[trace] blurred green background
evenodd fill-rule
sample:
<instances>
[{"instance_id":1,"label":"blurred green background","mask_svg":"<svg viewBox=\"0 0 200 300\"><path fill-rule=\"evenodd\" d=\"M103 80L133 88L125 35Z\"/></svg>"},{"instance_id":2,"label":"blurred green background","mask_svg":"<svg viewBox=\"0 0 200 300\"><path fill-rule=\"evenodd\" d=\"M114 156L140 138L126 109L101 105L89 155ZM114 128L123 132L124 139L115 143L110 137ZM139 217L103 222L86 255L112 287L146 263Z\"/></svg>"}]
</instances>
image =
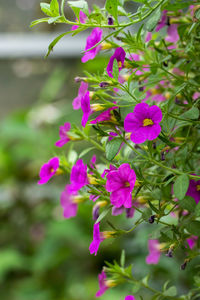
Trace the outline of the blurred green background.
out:
<instances>
[{"instance_id":1,"label":"blurred green background","mask_svg":"<svg viewBox=\"0 0 200 300\"><path fill-rule=\"evenodd\" d=\"M0 97L1 109L0 134L1 138L0 149L0 294L0 300L92 300L98 288L97 274L101 271L104 261L119 260L122 248L126 249L127 263L133 263L134 272L139 278L151 272L153 285L159 287L163 281L170 278L172 282L179 285L179 290L182 294L191 286L192 278L196 271L194 267L197 261L192 262L184 272L179 270L184 258L180 256L178 261L163 256L158 266L147 266L144 261L148 251L147 246L148 235L156 225L144 226L136 233L114 240L104 241L96 257L90 255L88 248L92 238L92 229L93 223L91 215L92 207L90 203L80 206L77 217L69 220L63 219L59 202L60 194L68 180L68 175L52 180L44 186L38 186L37 183L40 166L55 154L68 154L69 144L59 151L54 145L58 137L59 126L66 122L74 122L80 124L80 112L72 111L72 100L77 94L79 84L74 83L74 77L83 75L83 69L93 72L106 66L105 58L98 58L84 65L80 61L80 57L62 57L50 58L46 60L42 57L31 57L27 55L16 57L13 49L13 58L0 57ZM8 0L0 3L0 34L15 34L16 38L25 32L36 35L40 32L46 33L63 30L63 26L57 27L44 24L30 30L29 25L32 20L41 17L38 0ZM105 300L117 299L122 300L126 294L136 293L137 287L125 286L108 290L101 298ZM123 216L117 217L112 217L113 223L122 228L129 228L132 222ZM82 147L80 143L76 146L77 152L81 153ZM149 299L148 292L143 292L144 299ZM105 222L104 227L109 230L109 226ZM88 160L93 155L89 153ZM105 1L98 1L99 5ZM65 12L70 16L70 11Z\"/></svg>"}]
</instances>

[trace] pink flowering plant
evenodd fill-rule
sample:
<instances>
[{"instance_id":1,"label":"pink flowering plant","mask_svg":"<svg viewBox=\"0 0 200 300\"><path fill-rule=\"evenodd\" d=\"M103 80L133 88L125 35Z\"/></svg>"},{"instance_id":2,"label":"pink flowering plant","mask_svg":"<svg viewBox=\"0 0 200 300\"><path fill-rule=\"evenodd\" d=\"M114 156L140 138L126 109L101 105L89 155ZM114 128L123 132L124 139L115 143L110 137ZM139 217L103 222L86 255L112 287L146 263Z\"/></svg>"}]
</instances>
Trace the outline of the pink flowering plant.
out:
<instances>
[{"instance_id":1,"label":"pink flowering plant","mask_svg":"<svg viewBox=\"0 0 200 300\"><path fill-rule=\"evenodd\" d=\"M106 244L105 240L126 237L127 241L133 232L139 232L145 242L146 254L143 258L151 274L152 268L163 260L174 260L181 255L180 268L180 276L193 259L198 266L200 251L199 244L200 228L200 122L199 118L200 98L200 62L197 58L200 54L200 8L197 1L165 0L136 0L138 5L135 11L128 11L131 1L115 0L106 0L104 7L89 7L85 0L75 1L51 0L50 4L41 3L41 9L47 16L32 23L33 26L42 22L66 24L66 30L49 45L48 56L57 42L67 34L79 34L84 30L89 29L81 60L83 64L91 60L95 62L96 56L104 55L104 71L93 74L86 72L84 76L76 76L75 81L80 83L78 94L72 102L73 109L82 111L82 120L77 124L71 124L66 121L58 130L58 138L55 142L57 156L51 159L41 167L39 184L46 184L52 177L69 175L70 179L62 189L60 201L64 218L78 217L80 205L91 211L91 219L93 223L91 230L91 241L88 247L90 254L101 255L101 248ZM106 262L99 276L99 289L96 293L96 297L100 297L110 288L124 284L127 288L124 299L142 299L144 288L149 291L149 299L200 299L200 278L197 272L194 278L194 286L179 292L174 284L167 282L157 289L149 277L141 278L139 274L135 274L132 265L127 266L125 262L125 253L123 249L120 262ZM74 144L82 140L88 145L82 153L77 153L73 164L59 152L60 148L66 148L70 155ZM64 12L67 5L74 11L74 20L68 20ZM124 215L124 224L119 227L117 221L120 215ZM151 232L146 237L143 228L148 227Z\"/></svg>"}]
</instances>

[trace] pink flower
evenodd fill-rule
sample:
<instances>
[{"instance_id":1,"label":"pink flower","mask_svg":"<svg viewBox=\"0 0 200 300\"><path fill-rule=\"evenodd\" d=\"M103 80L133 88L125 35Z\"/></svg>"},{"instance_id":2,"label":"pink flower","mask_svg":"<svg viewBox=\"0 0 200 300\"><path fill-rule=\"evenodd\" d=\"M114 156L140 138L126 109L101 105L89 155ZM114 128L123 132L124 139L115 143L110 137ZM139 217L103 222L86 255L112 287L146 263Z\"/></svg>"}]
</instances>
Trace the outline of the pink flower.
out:
<instances>
[{"instance_id":1,"label":"pink flower","mask_svg":"<svg viewBox=\"0 0 200 300\"><path fill-rule=\"evenodd\" d=\"M102 29L98 28L94 28L91 33L88 37L86 42L85 51L91 48L101 41L103 32ZM101 45L99 45L86 52L85 53L81 60L84 63L90 60L94 59L94 57L98 54L101 49Z\"/></svg>"},{"instance_id":2,"label":"pink flower","mask_svg":"<svg viewBox=\"0 0 200 300\"><path fill-rule=\"evenodd\" d=\"M94 224L93 231L93 240L90 245L89 248L90 254L95 254L96 257L97 253L97 252L101 242L105 239L104 238L101 233L100 230L100 222L96 224Z\"/></svg>"},{"instance_id":3,"label":"pink flower","mask_svg":"<svg viewBox=\"0 0 200 300\"><path fill-rule=\"evenodd\" d=\"M66 186L63 192L62 190L60 201L61 205L63 209L63 214L64 218L68 218L75 217L77 213L78 206L74 201L74 196L78 195L76 191L72 192L69 192L70 186L71 185L66 185Z\"/></svg>"},{"instance_id":4,"label":"pink flower","mask_svg":"<svg viewBox=\"0 0 200 300\"><path fill-rule=\"evenodd\" d=\"M135 300L135 297L131 295L127 295L129 296L126 296L124 300Z\"/></svg>"},{"instance_id":5,"label":"pink flower","mask_svg":"<svg viewBox=\"0 0 200 300\"><path fill-rule=\"evenodd\" d=\"M82 187L88 184L87 173L87 165L84 165L83 160L79 159L76 163L72 168L70 178L71 184L69 188L70 193L80 190Z\"/></svg>"},{"instance_id":6,"label":"pink flower","mask_svg":"<svg viewBox=\"0 0 200 300\"><path fill-rule=\"evenodd\" d=\"M56 172L59 167L59 158L57 157L55 157L51 159L41 167L39 175L40 176L40 180L38 182L39 185L47 183L52 176L55 175Z\"/></svg>"},{"instance_id":7,"label":"pink flower","mask_svg":"<svg viewBox=\"0 0 200 300\"><path fill-rule=\"evenodd\" d=\"M85 95L82 96L81 101L81 108L83 112L82 121L81 123L83 127L85 127L89 117L92 112L90 104L90 100L89 91L87 91Z\"/></svg>"},{"instance_id":8,"label":"pink flower","mask_svg":"<svg viewBox=\"0 0 200 300\"><path fill-rule=\"evenodd\" d=\"M179 37L177 29L178 25L177 24L173 24L169 26L167 30L167 35L165 39L168 42L175 44L179 39ZM172 49L176 48L176 45L172 45L168 47L168 49Z\"/></svg>"},{"instance_id":9,"label":"pink flower","mask_svg":"<svg viewBox=\"0 0 200 300\"><path fill-rule=\"evenodd\" d=\"M200 180L196 181L194 180L190 180L188 189L186 195L191 197L195 200L196 204L198 204L200 200Z\"/></svg>"},{"instance_id":10,"label":"pink flower","mask_svg":"<svg viewBox=\"0 0 200 300\"><path fill-rule=\"evenodd\" d=\"M192 236L188 239L186 240L191 250L193 249L197 241L198 237L193 235L194 236Z\"/></svg>"},{"instance_id":11,"label":"pink flower","mask_svg":"<svg viewBox=\"0 0 200 300\"><path fill-rule=\"evenodd\" d=\"M192 97L193 99L194 100L198 100L196 99L200 98L200 92L195 92Z\"/></svg>"},{"instance_id":12,"label":"pink flower","mask_svg":"<svg viewBox=\"0 0 200 300\"><path fill-rule=\"evenodd\" d=\"M107 280L106 274L103 270L98 276L99 284L99 289L97 293L96 292L96 297L99 297L103 295L108 288L108 286L106 284L106 278Z\"/></svg>"},{"instance_id":13,"label":"pink flower","mask_svg":"<svg viewBox=\"0 0 200 300\"><path fill-rule=\"evenodd\" d=\"M167 10L165 10L162 12L162 16L161 19L158 23L155 30L157 32L161 30L165 25L166 27L167 21Z\"/></svg>"},{"instance_id":14,"label":"pink flower","mask_svg":"<svg viewBox=\"0 0 200 300\"><path fill-rule=\"evenodd\" d=\"M133 207L129 208L126 208L122 206L119 208L118 208L114 206L112 209L112 215L116 216L122 214L125 210L126 214L127 219L128 218L132 218L134 215L135 209Z\"/></svg>"},{"instance_id":15,"label":"pink flower","mask_svg":"<svg viewBox=\"0 0 200 300\"><path fill-rule=\"evenodd\" d=\"M153 239L148 241L149 254L146 258L146 263L149 264L157 264L160 258L160 245L157 239Z\"/></svg>"},{"instance_id":16,"label":"pink flower","mask_svg":"<svg viewBox=\"0 0 200 300\"><path fill-rule=\"evenodd\" d=\"M90 122L92 124L100 123L102 122L109 121L113 118L113 114L111 112L116 109L118 108L118 106L114 106L102 112L100 115Z\"/></svg>"},{"instance_id":17,"label":"pink flower","mask_svg":"<svg viewBox=\"0 0 200 300\"><path fill-rule=\"evenodd\" d=\"M113 73L112 75L113 69L113 64L115 59L116 59L118 64L119 70L119 71L124 67L124 63L126 54L123 48L121 47L118 48L117 47L114 53L110 58L107 68L107 70L106 68L109 77L113 78Z\"/></svg>"},{"instance_id":18,"label":"pink flower","mask_svg":"<svg viewBox=\"0 0 200 300\"><path fill-rule=\"evenodd\" d=\"M130 137L133 142L137 144L143 143L147 140L153 140L158 137L161 131L161 126L158 124L161 122L162 118L162 112L160 108L158 106L154 105L150 107L149 106L148 104L144 103L140 103L135 106L133 113L129 113L126 117L124 121L124 127L125 131L130 132L132 132L131 137Z\"/></svg>"},{"instance_id":19,"label":"pink flower","mask_svg":"<svg viewBox=\"0 0 200 300\"><path fill-rule=\"evenodd\" d=\"M150 32L148 32L145 38L145 42L149 42L152 38L152 33Z\"/></svg>"},{"instance_id":20,"label":"pink flower","mask_svg":"<svg viewBox=\"0 0 200 300\"><path fill-rule=\"evenodd\" d=\"M84 12L80 10L79 17L80 23L84 23L82 24L86 23L87 16ZM79 26L77 25L73 25L71 28L71 30L75 30L79 28ZM77 17L76 20L77 21L78 21Z\"/></svg>"},{"instance_id":21,"label":"pink flower","mask_svg":"<svg viewBox=\"0 0 200 300\"><path fill-rule=\"evenodd\" d=\"M76 110L81 108L81 99L86 93L88 88L88 84L82 81L78 92L78 96L75 98L74 99L72 103L73 107L73 109L75 109Z\"/></svg>"},{"instance_id":22,"label":"pink flower","mask_svg":"<svg viewBox=\"0 0 200 300\"><path fill-rule=\"evenodd\" d=\"M126 208L130 208L132 205L132 191L134 187L136 179L136 175L134 171L134 170L131 169L129 164L125 163L119 167L119 169L111 171L107 174L106 190L111 193L110 199L112 204L116 207L118 208L122 206Z\"/></svg>"},{"instance_id":23,"label":"pink flower","mask_svg":"<svg viewBox=\"0 0 200 300\"><path fill-rule=\"evenodd\" d=\"M68 135L67 134L67 133L71 128L70 122L69 124L68 122L63 125L65 126L60 126L59 133L60 137L60 141L59 139L55 144L55 146L60 147L61 147L70 141L70 139Z\"/></svg>"}]
</instances>

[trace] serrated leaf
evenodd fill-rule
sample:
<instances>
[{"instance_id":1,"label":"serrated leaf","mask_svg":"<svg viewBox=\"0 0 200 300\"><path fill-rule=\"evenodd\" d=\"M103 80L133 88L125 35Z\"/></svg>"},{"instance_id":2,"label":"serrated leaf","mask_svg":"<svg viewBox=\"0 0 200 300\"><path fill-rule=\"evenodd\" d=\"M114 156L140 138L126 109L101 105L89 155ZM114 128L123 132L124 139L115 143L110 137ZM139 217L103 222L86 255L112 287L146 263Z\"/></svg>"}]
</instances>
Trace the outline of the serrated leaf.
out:
<instances>
[{"instance_id":1,"label":"serrated leaf","mask_svg":"<svg viewBox=\"0 0 200 300\"><path fill-rule=\"evenodd\" d=\"M181 208L185 209L191 212L194 212L196 207L196 203L194 199L193 198L189 196L185 196L184 199L180 200L179 199L179 204ZM200 211L199 212L200 214Z\"/></svg>"},{"instance_id":2,"label":"serrated leaf","mask_svg":"<svg viewBox=\"0 0 200 300\"><path fill-rule=\"evenodd\" d=\"M153 31L161 17L161 13L160 9L156 9L156 10L153 14L151 18L150 18L146 24L146 28L149 32Z\"/></svg>"},{"instance_id":3,"label":"serrated leaf","mask_svg":"<svg viewBox=\"0 0 200 300\"><path fill-rule=\"evenodd\" d=\"M194 120L192 119L198 119L199 115L199 110L198 108L193 106L193 107L186 112L181 115L182 118L190 119Z\"/></svg>"},{"instance_id":4,"label":"serrated leaf","mask_svg":"<svg viewBox=\"0 0 200 300\"><path fill-rule=\"evenodd\" d=\"M142 218L146 221L148 222L149 219L152 215L152 210L149 208L145 208L143 212L142 213Z\"/></svg>"},{"instance_id":5,"label":"serrated leaf","mask_svg":"<svg viewBox=\"0 0 200 300\"><path fill-rule=\"evenodd\" d=\"M172 297L176 296L177 292L177 290L175 286L172 286L166 290L163 294L166 296Z\"/></svg>"},{"instance_id":6,"label":"serrated leaf","mask_svg":"<svg viewBox=\"0 0 200 300\"><path fill-rule=\"evenodd\" d=\"M118 10L118 1L116 0L112 1L114 0L106 0L106 2L105 7L108 13L112 15L115 19L117 22Z\"/></svg>"},{"instance_id":7,"label":"serrated leaf","mask_svg":"<svg viewBox=\"0 0 200 300\"><path fill-rule=\"evenodd\" d=\"M178 176L177 179L176 179L173 187L175 196L177 198L180 200L182 200L184 197L188 189L189 185L189 178L187 174L185 174Z\"/></svg>"},{"instance_id":8,"label":"serrated leaf","mask_svg":"<svg viewBox=\"0 0 200 300\"><path fill-rule=\"evenodd\" d=\"M114 59L113 64L113 71L112 72L114 80L115 78L118 82L119 73L119 70L118 63L116 59Z\"/></svg>"},{"instance_id":9,"label":"serrated leaf","mask_svg":"<svg viewBox=\"0 0 200 300\"><path fill-rule=\"evenodd\" d=\"M111 206L110 206L105 209L103 211L99 216L95 223L96 224L99 222L107 215L111 208Z\"/></svg>"},{"instance_id":10,"label":"serrated leaf","mask_svg":"<svg viewBox=\"0 0 200 300\"><path fill-rule=\"evenodd\" d=\"M112 139L113 140L107 142L106 147L106 158L109 160L113 160L114 158L117 154L120 148L122 142L120 138L116 138Z\"/></svg>"},{"instance_id":11,"label":"serrated leaf","mask_svg":"<svg viewBox=\"0 0 200 300\"><path fill-rule=\"evenodd\" d=\"M200 202L196 205L195 209L195 214L198 218L200 215ZM194 203L196 204L196 202Z\"/></svg>"},{"instance_id":12,"label":"serrated leaf","mask_svg":"<svg viewBox=\"0 0 200 300\"><path fill-rule=\"evenodd\" d=\"M200 222L198 221L192 221L188 223L187 222L185 226L188 231L192 234L195 235L200 236Z\"/></svg>"},{"instance_id":13,"label":"serrated leaf","mask_svg":"<svg viewBox=\"0 0 200 300\"><path fill-rule=\"evenodd\" d=\"M43 12L47 15L49 16L53 16L53 14L50 8L50 4L46 3L42 3L44 2L40 3L40 7L42 12Z\"/></svg>"},{"instance_id":14,"label":"serrated leaf","mask_svg":"<svg viewBox=\"0 0 200 300\"><path fill-rule=\"evenodd\" d=\"M50 9L51 11L53 16L55 17L60 15L59 10L59 5L58 0L51 0L50 5Z\"/></svg>"}]
</instances>

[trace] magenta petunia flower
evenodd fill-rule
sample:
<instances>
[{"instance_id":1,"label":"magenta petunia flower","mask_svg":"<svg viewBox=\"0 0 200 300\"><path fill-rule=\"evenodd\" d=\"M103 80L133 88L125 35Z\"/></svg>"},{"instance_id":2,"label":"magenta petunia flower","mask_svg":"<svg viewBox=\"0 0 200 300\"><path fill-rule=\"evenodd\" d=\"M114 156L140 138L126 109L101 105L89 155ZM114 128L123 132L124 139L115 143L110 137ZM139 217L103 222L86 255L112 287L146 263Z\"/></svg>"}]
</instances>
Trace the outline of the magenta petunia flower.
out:
<instances>
[{"instance_id":1,"label":"magenta petunia flower","mask_svg":"<svg viewBox=\"0 0 200 300\"><path fill-rule=\"evenodd\" d=\"M199 236L193 236L195 235L191 236L190 238L186 240L191 250L193 249L197 241L198 237Z\"/></svg>"},{"instance_id":2,"label":"magenta petunia flower","mask_svg":"<svg viewBox=\"0 0 200 300\"><path fill-rule=\"evenodd\" d=\"M94 28L91 33L88 37L86 42L85 51L91 48L101 41L103 32L102 29L98 28ZM94 59L94 57L98 54L101 49L101 45L99 45L86 52L85 53L81 60L84 63L90 60Z\"/></svg>"},{"instance_id":3,"label":"magenta petunia flower","mask_svg":"<svg viewBox=\"0 0 200 300\"><path fill-rule=\"evenodd\" d=\"M162 16L161 19L158 23L155 30L156 32L160 31L163 27L167 25L167 10L165 10L162 12Z\"/></svg>"},{"instance_id":4,"label":"magenta petunia flower","mask_svg":"<svg viewBox=\"0 0 200 300\"><path fill-rule=\"evenodd\" d=\"M71 184L69 188L69 190L71 193L79 190L84 186L88 184L87 171L87 165L84 165L83 160L79 159L73 167L72 166L70 178Z\"/></svg>"},{"instance_id":5,"label":"magenta petunia flower","mask_svg":"<svg viewBox=\"0 0 200 300\"><path fill-rule=\"evenodd\" d=\"M106 274L103 270L98 276L99 285L99 289L97 293L96 292L96 297L99 297L103 295L108 288L108 286L106 284L106 278L107 280Z\"/></svg>"},{"instance_id":6,"label":"magenta petunia flower","mask_svg":"<svg viewBox=\"0 0 200 300\"><path fill-rule=\"evenodd\" d=\"M78 92L78 96L75 98L74 99L72 103L73 107L73 109L75 109L76 110L81 108L81 99L87 92L88 88L88 84L82 81Z\"/></svg>"},{"instance_id":7,"label":"magenta petunia flower","mask_svg":"<svg viewBox=\"0 0 200 300\"><path fill-rule=\"evenodd\" d=\"M133 113L129 113L126 117L124 121L124 127L125 131L130 132L132 132L131 137L130 137L133 142L137 144L143 143L147 140L153 140L158 137L161 131L161 126L158 124L161 122L162 118L162 112L160 108L158 106L154 105L150 107L149 106L148 104L144 103L140 103L135 106Z\"/></svg>"},{"instance_id":8,"label":"magenta petunia flower","mask_svg":"<svg viewBox=\"0 0 200 300\"><path fill-rule=\"evenodd\" d=\"M56 172L59 167L59 158L57 157L55 157L51 159L41 167L39 175L40 176L40 180L38 182L39 185L47 183L52 176L55 175Z\"/></svg>"},{"instance_id":9,"label":"magenta petunia flower","mask_svg":"<svg viewBox=\"0 0 200 300\"><path fill-rule=\"evenodd\" d=\"M132 205L132 191L134 187L136 179L136 175L134 171L134 170L131 169L129 164L125 163L124 163L116 170L110 171L107 175L106 190L111 193L110 199L112 204L116 207L118 208L122 206L126 208L130 208Z\"/></svg>"},{"instance_id":10,"label":"magenta petunia flower","mask_svg":"<svg viewBox=\"0 0 200 300\"><path fill-rule=\"evenodd\" d=\"M158 240L156 239L152 239L151 241L151 238L148 242L149 255L146 258L146 263L149 264L157 264L160 258L160 245Z\"/></svg>"},{"instance_id":11,"label":"magenta petunia flower","mask_svg":"<svg viewBox=\"0 0 200 300\"><path fill-rule=\"evenodd\" d=\"M118 106L114 106L102 112L100 115L90 122L91 124L95 124L103 122L112 120L113 117L114 119L112 112L114 110L118 108Z\"/></svg>"},{"instance_id":12,"label":"magenta petunia flower","mask_svg":"<svg viewBox=\"0 0 200 300\"><path fill-rule=\"evenodd\" d=\"M94 224L93 231L93 240L90 245L89 248L90 254L95 254L96 257L97 253L97 252L101 242L105 239L104 238L101 233L100 230L100 222L96 224Z\"/></svg>"},{"instance_id":13,"label":"magenta petunia flower","mask_svg":"<svg viewBox=\"0 0 200 300\"><path fill-rule=\"evenodd\" d=\"M76 191L72 192L70 192L70 185L66 185L65 189L62 191L60 199L60 202L63 209L63 214L64 218L68 218L75 217L77 213L78 206L74 201L74 196L78 195Z\"/></svg>"},{"instance_id":14,"label":"magenta petunia flower","mask_svg":"<svg viewBox=\"0 0 200 300\"><path fill-rule=\"evenodd\" d=\"M200 98L200 92L195 92L192 97L193 100L198 100L196 99Z\"/></svg>"},{"instance_id":15,"label":"magenta petunia flower","mask_svg":"<svg viewBox=\"0 0 200 300\"><path fill-rule=\"evenodd\" d=\"M165 39L168 42L173 43L173 45L169 46L168 49L172 49L176 48L176 45L175 45L179 39L179 37L177 29L178 25L177 24L173 24L169 26L167 30L167 35Z\"/></svg>"},{"instance_id":16,"label":"magenta petunia flower","mask_svg":"<svg viewBox=\"0 0 200 300\"><path fill-rule=\"evenodd\" d=\"M55 144L55 146L60 147L61 147L70 141L70 137L67 134L67 133L71 128L71 124L67 122L67 123L64 124L64 126L60 126L59 133L60 137L60 141L59 139Z\"/></svg>"},{"instance_id":17,"label":"magenta petunia flower","mask_svg":"<svg viewBox=\"0 0 200 300\"><path fill-rule=\"evenodd\" d=\"M90 99L89 92L88 90L84 96L82 96L81 101L81 108L83 112L82 121L81 123L83 127L85 127L89 117L92 112L90 104Z\"/></svg>"},{"instance_id":18,"label":"magenta petunia flower","mask_svg":"<svg viewBox=\"0 0 200 300\"><path fill-rule=\"evenodd\" d=\"M198 204L200 200L200 180L196 181L194 180L190 180L188 189L186 195L191 197L195 200L196 204Z\"/></svg>"},{"instance_id":19,"label":"magenta petunia flower","mask_svg":"<svg viewBox=\"0 0 200 300\"><path fill-rule=\"evenodd\" d=\"M108 76L113 78L113 73L112 75L113 69L113 64L115 59L116 59L118 64L119 70L119 71L124 67L124 63L126 54L123 48L121 47L118 48L117 47L114 53L110 58L109 62L107 66L107 67L106 71L107 69Z\"/></svg>"},{"instance_id":20,"label":"magenta petunia flower","mask_svg":"<svg viewBox=\"0 0 200 300\"><path fill-rule=\"evenodd\" d=\"M82 24L86 23L87 17L87 16L84 12L80 10L79 17L80 23L84 23ZM71 28L71 30L75 30L79 28L79 26L77 25L73 25ZM77 21L78 21L77 17L76 20Z\"/></svg>"},{"instance_id":21,"label":"magenta petunia flower","mask_svg":"<svg viewBox=\"0 0 200 300\"><path fill-rule=\"evenodd\" d=\"M135 300L135 297L131 295L127 295L129 296L126 296L124 300Z\"/></svg>"}]
</instances>

